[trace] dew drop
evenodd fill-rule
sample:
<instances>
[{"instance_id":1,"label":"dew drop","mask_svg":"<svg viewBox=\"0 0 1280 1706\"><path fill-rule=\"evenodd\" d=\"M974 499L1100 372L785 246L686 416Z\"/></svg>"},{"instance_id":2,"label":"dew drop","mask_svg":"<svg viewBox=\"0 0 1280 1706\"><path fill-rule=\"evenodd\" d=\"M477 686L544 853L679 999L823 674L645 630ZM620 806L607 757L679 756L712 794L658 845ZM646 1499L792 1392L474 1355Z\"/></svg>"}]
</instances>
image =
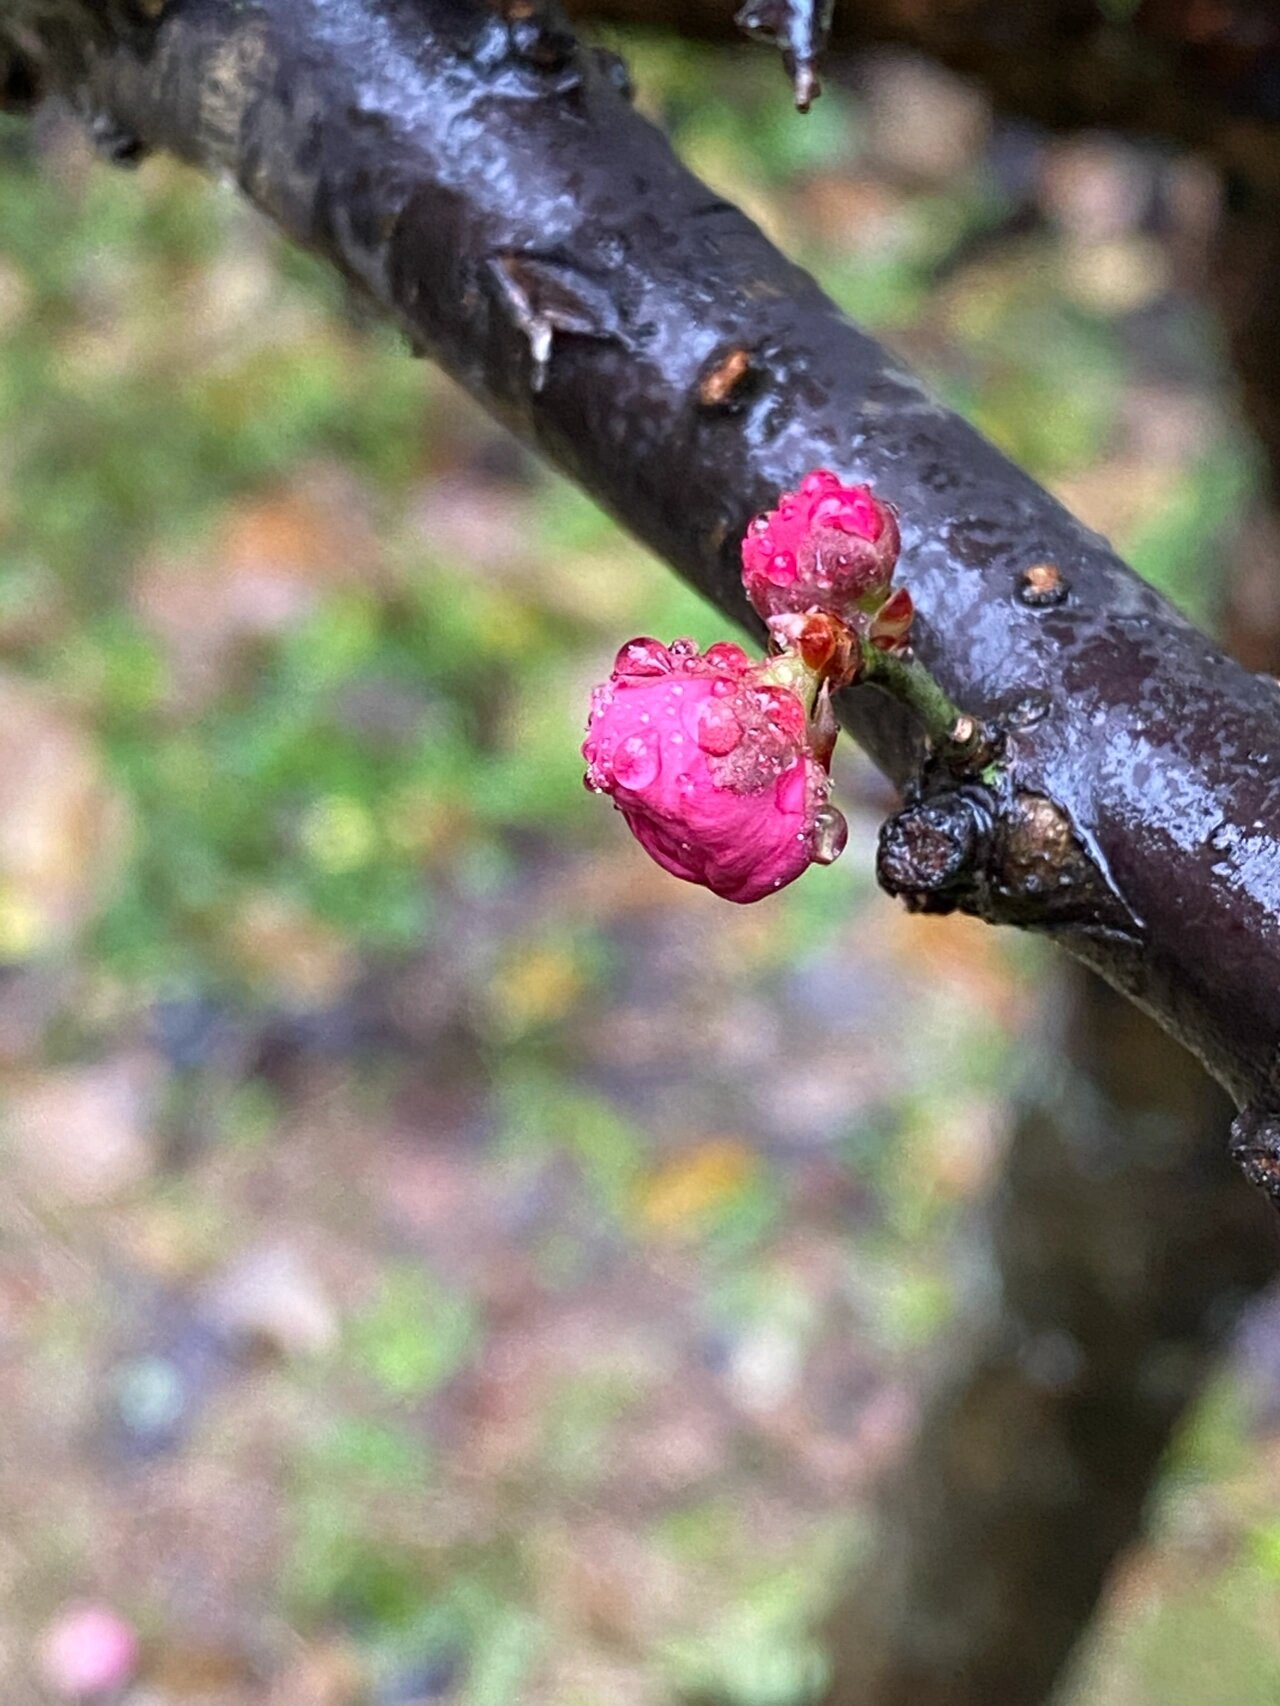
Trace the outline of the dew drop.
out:
<instances>
[{"instance_id":1,"label":"dew drop","mask_svg":"<svg viewBox=\"0 0 1280 1706\"><path fill-rule=\"evenodd\" d=\"M699 708L695 736L698 746L704 751L717 756L725 756L741 742L743 732L741 724L731 708L714 697L704 701Z\"/></svg>"},{"instance_id":2,"label":"dew drop","mask_svg":"<svg viewBox=\"0 0 1280 1706\"><path fill-rule=\"evenodd\" d=\"M843 814L834 806L827 805L819 808L815 814L812 833L812 856L815 863L826 865L834 863L845 849L848 837L848 826Z\"/></svg>"},{"instance_id":3,"label":"dew drop","mask_svg":"<svg viewBox=\"0 0 1280 1706\"><path fill-rule=\"evenodd\" d=\"M651 734L631 735L618 746L613 759L613 768L616 779L624 787L636 791L646 788L656 779L660 768L660 757L657 742Z\"/></svg>"},{"instance_id":4,"label":"dew drop","mask_svg":"<svg viewBox=\"0 0 1280 1706\"><path fill-rule=\"evenodd\" d=\"M741 647L731 642L714 642L703 655L703 662L717 671L723 671L735 676L740 674L749 666L749 659Z\"/></svg>"},{"instance_id":5,"label":"dew drop","mask_svg":"<svg viewBox=\"0 0 1280 1706\"><path fill-rule=\"evenodd\" d=\"M797 559L791 551L779 551L771 556L765 570L765 579L773 585L780 587L792 586L797 577Z\"/></svg>"},{"instance_id":6,"label":"dew drop","mask_svg":"<svg viewBox=\"0 0 1280 1706\"><path fill-rule=\"evenodd\" d=\"M614 663L614 674L619 675L632 675L651 676L669 673L671 666L671 651L655 638L643 637L630 641L619 650Z\"/></svg>"}]
</instances>

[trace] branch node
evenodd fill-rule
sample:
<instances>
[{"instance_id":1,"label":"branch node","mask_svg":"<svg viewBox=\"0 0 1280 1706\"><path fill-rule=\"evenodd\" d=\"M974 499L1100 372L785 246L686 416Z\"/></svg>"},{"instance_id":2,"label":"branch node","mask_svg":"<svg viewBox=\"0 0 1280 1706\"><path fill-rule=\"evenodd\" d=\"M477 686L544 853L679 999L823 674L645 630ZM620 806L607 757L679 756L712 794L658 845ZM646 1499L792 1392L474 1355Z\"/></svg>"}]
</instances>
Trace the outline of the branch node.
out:
<instances>
[{"instance_id":1,"label":"branch node","mask_svg":"<svg viewBox=\"0 0 1280 1706\"><path fill-rule=\"evenodd\" d=\"M579 269L549 256L507 251L491 257L488 266L504 307L526 339L533 361L531 388L535 395L543 390L556 333L603 339L616 338L621 334L617 310L609 293Z\"/></svg>"},{"instance_id":2,"label":"branch node","mask_svg":"<svg viewBox=\"0 0 1280 1706\"><path fill-rule=\"evenodd\" d=\"M878 879L887 892L903 899L911 911L937 912L961 910L989 921L1032 928L1084 930L1113 939L1138 940L1141 926L1081 842L1067 813L1043 794L1010 788L1007 773L999 771L989 785L950 771L940 757L933 758L904 809L882 825L877 862Z\"/></svg>"},{"instance_id":3,"label":"branch node","mask_svg":"<svg viewBox=\"0 0 1280 1706\"><path fill-rule=\"evenodd\" d=\"M697 398L700 409L729 413L738 411L744 403L758 388L761 375L748 349L740 344L716 350L704 365L698 381Z\"/></svg>"},{"instance_id":4,"label":"branch node","mask_svg":"<svg viewBox=\"0 0 1280 1706\"><path fill-rule=\"evenodd\" d=\"M877 857L877 878L886 892L904 900L911 911L953 911L986 854L990 820L969 795L950 791L917 801L887 820L881 829Z\"/></svg>"},{"instance_id":5,"label":"branch node","mask_svg":"<svg viewBox=\"0 0 1280 1706\"><path fill-rule=\"evenodd\" d=\"M474 40L469 56L486 73L497 75L506 70L535 75L537 93L566 94L580 87L584 78L576 40L533 0L499 0L498 12L487 20ZM530 84L526 92L536 92Z\"/></svg>"},{"instance_id":6,"label":"branch node","mask_svg":"<svg viewBox=\"0 0 1280 1706\"><path fill-rule=\"evenodd\" d=\"M1051 562L1042 562L1026 567L1018 577L1018 597L1022 603L1032 608L1053 608L1065 602L1070 593L1070 584L1058 566Z\"/></svg>"}]
</instances>

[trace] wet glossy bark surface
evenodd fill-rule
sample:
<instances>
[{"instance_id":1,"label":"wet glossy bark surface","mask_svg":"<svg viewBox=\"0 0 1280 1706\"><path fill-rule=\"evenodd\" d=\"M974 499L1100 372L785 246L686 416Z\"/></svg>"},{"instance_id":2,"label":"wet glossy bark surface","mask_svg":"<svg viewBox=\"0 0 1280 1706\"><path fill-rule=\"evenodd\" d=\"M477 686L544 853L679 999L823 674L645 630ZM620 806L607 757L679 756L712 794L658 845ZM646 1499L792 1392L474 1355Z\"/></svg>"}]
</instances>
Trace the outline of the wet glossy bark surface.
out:
<instances>
[{"instance_id":1,"label":"wet glossy bark surface","mask_svg":"<svg viewBox=\"0 0 1280 1706\"><path fill-rule=\"evenodd\" d=\"M554 19L505 22L478 0L169 0L158 23L110 27L83 53L74 29L56 46L45 75L69 83L103 130L171 149L234 178L287 231L337 264L390 311L415 342L738 619L746 615L737 575L737 540L750 514L816 464L871 483L901 510L906 578L920 610L919 651L957 702L1008 725L1011 789L1058 806L1111 894L1097 917L1053 931L1192 1046L1239 1100L1269 1105L1280 1091L1280 688L1230 662L1055 502L854 326L744 218L683 169L661 135L631 110L618 65L577 47ZM921 757L909 724L872 688L849 694L844 716L892 776L907 782ZM1022 572L1045 561L1058 566L1068 596L1052 608L1024 601ZM77 12L52 0L17 0L17 28Z\"/></svg>"}]
</instances>

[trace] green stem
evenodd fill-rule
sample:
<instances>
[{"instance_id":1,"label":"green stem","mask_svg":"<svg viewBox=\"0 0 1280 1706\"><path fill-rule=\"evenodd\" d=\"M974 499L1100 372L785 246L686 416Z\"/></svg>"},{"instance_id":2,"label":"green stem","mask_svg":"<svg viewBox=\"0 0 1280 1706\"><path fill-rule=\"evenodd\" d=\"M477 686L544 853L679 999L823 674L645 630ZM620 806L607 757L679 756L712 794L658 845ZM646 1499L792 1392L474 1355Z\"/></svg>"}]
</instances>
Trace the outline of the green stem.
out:
<instances>
[{"instance_id":1,"label":"green stem","mask_svg":"<svg viewBox=\"0 0 1280 1706\"><path fill-rule=\"evenodd\" d=\"M946 762L969 769L981 769L992 758L989 735L978 718L964 712L948 697L931 673L911 654L886 653L863 639L861 645L863 667L861 680L877 685L913 712L932 747Z\"/></svg>"}]
</instances>

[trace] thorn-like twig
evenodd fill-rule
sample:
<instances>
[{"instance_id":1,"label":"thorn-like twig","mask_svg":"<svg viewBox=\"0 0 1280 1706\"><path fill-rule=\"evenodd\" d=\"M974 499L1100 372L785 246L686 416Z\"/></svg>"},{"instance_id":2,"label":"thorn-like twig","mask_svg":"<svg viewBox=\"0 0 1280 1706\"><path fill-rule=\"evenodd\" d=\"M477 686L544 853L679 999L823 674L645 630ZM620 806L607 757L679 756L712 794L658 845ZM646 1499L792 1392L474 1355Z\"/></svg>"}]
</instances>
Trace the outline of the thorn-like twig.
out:
<instances>
[{"instance_id":1,"label":"thorn-like twig","mask_svg":"<svg viewBox=\"0 0 1280 1706\"><path fill-rule=\"evenodd\" d=\"M819 65L829 37L832 13L832 0L745 0L735 15L735 22L746 34L778 46L793 84L795 104L799 111L806 112L820 92Z\"/></svg>"}]
</instances>

